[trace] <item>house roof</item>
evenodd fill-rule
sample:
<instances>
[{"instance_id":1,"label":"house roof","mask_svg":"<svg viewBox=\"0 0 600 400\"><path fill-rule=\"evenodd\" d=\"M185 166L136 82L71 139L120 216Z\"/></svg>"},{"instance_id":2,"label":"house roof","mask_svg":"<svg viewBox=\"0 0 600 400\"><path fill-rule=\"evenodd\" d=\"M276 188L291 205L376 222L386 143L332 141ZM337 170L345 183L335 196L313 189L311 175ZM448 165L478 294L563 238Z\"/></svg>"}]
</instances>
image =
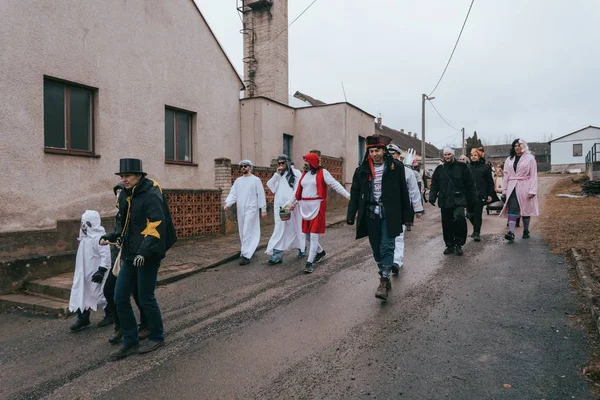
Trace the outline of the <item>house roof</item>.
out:
<instances>
[{"instance_id":1,"label":"house roof","mask_svg":"<svg viewBox=\"0 0 600 400\"><path fill-rule=\"evenodd\" d=\"M511 144L501 144L499 145L488 145L484 146L485 154L486 158L497 158L502 157L504 158L509 156L511 147ZM527 144L530 150L533 155L537 155L550 154L550 144L546 142L528 142Z\"/></svg>"},{"instance_id":2,"label":"house roof","mask_svg":"<svg viewBox=\"0 0 600 400\"><path fill-rule=\"evenodd\" d=\"M351 103L346 102L326 103L322 104L324 105L312 106L298 107L294 105L289 105L265 96L256 96L252 97L245 97L240 99L240 101L250 100L255 99L264 99L283 106L292 109L300 111L307 110L307 109L325 107L334 106L344 104L356 109L361 112L371 117L375 118L375 116L368 112L358 107Z\"/></svg>"},{"instance_id":3,"label":"house roof","mask_svg":"<svg viewBox=\"0 0 600 400\"><path fill-rule=\"evenodd\" d=\"M240 90L244 90L245 86L242 78L234 66L234 65L216 36L210 25L206 19L203 15L200 9L194 0L190 0L193 4L198 12L200 16L208 28L210 32L229 64L232 69L238 78L242 86L241 86Z\"/></svg>"},{"instance_id":4,"label":"house roof","mask_svg":"<svg viewBox=\"0 0 600 400\"><path fill-rule=\"evenodd\" d=\"M390 137L395 144L399 146L402 150L406 150L412 148L416 150L416 152L420 154L421 150L421 140L410 135L384 125L380 127L375 123L375 129L377 133ZM440 158L440 150L433 145L426 143L426 158Z\"/></svg>"},{"instance_id":5,"label":"house roof","mask_svg":"<svg viewBox=\"0 0 600 400\"><path fill-rule=\"evenodd\" d=\"M297 90L293 96L294 97L308 103L312 106L318 106L325 105L328 104L324 102L314 98L308 95L306 95L298 91Z\"/></svg>"},{"instance_id":6,"label":"house roof","mask_svg":"<svg viewBox=\"0 0 600 400\"><path fill-rule=\"evenodd\" d=\"M600 129L600 127L589 125L589 126L582 128L578 130L562 136L558 138L552 140L547 143L551 143L558 140L582 131L591 128Z\"/></svg>"}]
</instances>

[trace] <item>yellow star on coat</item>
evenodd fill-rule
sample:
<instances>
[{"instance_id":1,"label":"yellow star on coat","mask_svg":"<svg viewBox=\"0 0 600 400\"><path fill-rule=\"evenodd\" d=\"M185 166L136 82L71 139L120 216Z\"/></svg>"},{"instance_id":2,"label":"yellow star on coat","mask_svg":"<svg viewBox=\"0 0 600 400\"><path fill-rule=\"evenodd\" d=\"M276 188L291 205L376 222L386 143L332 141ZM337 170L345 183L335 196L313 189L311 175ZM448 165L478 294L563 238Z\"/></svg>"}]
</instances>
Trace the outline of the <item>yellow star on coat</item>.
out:
<instances>
[{"instance_id":1,"label":"yellow star on coat","mask_svg":"<svg viewBox=\"0 0 600 400\"><path fill-rule=\"evenodd\" d=\"M156 228L163 222L159 220L160 221L150 222L147 218L147 223L146 228L140 233L145 236L143 237L151 236L155 237L160 240L160 235Z\"/></svg>"}]
</instances>

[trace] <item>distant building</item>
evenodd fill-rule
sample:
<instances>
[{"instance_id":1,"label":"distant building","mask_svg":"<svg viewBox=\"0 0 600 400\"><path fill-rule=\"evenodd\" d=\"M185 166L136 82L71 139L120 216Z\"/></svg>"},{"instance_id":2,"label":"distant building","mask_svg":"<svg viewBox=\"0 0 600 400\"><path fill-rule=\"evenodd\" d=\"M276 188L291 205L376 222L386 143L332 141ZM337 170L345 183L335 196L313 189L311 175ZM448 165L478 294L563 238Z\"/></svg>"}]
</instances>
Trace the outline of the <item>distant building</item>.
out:
<instances>
[{"instance_id":1,"label":"distant building","mask_svg":"<svg viewBox=\"0 0 600 400\"><path fill-rule=\"evenodd\" d=\"M560 172L578 169L585 170L586 166L585 158L595 144L597 144L596 148L600 147L600 127L590 126L583 128L560 137L549 142L552 154L551 170L555 172Z\"/></svg>"},{"instance_id":2,"label":"distant building","mask_svg":"<svg viewBox=\"0 0 600 400\"><path fill-rule=\"evenodd\" d=\"M529 142L528 144L530 152L534 155L537 162L538 172L550 171L551 153L550 145L545 142ZM506 159L510 154L511 144L503 144L499 145L488 145L484 146L485 152L485 157L487 161L491 161L495 166L503 164Z\"/></svg>"}]
</instances>

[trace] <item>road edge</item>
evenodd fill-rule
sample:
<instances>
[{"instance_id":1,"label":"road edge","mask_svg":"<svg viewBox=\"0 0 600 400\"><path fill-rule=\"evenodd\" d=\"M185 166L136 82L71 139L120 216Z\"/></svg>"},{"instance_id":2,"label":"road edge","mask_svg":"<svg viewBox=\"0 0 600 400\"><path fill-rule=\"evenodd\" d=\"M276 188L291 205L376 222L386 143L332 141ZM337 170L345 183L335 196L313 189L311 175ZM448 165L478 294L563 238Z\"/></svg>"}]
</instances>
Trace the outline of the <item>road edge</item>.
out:
<instances>
[{"instance_id":1,"label":"road edge","mask_svg":"<svg viewBox=\"0 0 600 400\"><path fill-rule=\"evenodd\" d=\"M597 285L592 277L587 273L584 258L575 248L571 248L568 255L574 265L578 282L582 292L587 301L587 305L589 308L597 331L600 333L600 307L597 305L599 301L597 297L594 295L594 291L592 288Z\"/></svg>"}]
</instances>

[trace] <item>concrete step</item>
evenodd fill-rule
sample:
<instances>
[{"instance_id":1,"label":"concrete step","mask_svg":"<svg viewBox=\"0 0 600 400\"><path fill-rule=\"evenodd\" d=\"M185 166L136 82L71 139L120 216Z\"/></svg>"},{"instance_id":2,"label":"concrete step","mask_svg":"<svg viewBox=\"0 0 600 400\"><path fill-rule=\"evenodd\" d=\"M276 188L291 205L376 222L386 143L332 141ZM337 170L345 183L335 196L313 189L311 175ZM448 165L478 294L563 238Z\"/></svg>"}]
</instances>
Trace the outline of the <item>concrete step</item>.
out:
<instances>
[{"instance_id":1,"label":"concrete step","mask_svg":"<svg viewBox=\"0 0 600 400\"><path fill-rule=\"evenodd\" d=\"M57 316L65 316L69 315L68 306L68 301L64 301L63 299L52 298L47 296L43 297L21 293L16 293L0 296L0 308L11 308L15 307L36 312L41 312Z\"/></svg>"},{"instance_id":2,"label":"concrete step","mask_svg":"<svg viewBox=\"0 0 600 400\"><path fill-rule=\"evenodd\" d=\"M69 272L45 279L40 279L28 282L25 283L24 287L29 294L40 294L46 296L50 296L58 299L69 300L70 296L73 279L73 272Z\"/></svg>"}]
</instances>

